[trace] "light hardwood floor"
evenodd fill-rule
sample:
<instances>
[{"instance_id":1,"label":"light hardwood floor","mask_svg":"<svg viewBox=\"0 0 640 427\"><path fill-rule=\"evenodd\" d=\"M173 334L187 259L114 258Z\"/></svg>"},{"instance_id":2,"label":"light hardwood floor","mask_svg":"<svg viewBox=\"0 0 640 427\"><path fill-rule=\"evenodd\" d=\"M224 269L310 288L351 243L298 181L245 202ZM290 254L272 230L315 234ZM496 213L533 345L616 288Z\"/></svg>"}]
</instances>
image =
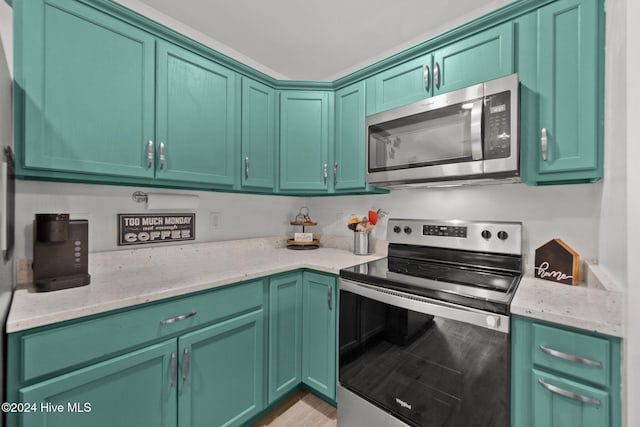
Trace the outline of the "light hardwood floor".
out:
<instances>
[{"instance_id":1,"label":"light hardwood floor","mask_svg":"<svg viewBox=\"0 0 640 427\"><path fill-rule=\"evenodd\" d=\"M337 413L335 408L307 391L300 390L273 410L254 423L251 427L337 427Z\"/></svg>"}]
</instances>

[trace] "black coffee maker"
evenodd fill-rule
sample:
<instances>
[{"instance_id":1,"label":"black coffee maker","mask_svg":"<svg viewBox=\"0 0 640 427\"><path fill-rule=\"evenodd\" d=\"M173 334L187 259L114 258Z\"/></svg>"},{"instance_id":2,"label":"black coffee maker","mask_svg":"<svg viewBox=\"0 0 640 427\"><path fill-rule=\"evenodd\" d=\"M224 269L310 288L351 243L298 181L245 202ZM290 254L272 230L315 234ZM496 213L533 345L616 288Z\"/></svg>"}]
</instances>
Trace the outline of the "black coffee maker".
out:
<instances>
[{"instance_id":1,"label":"black coffee maker","mask_svg":"<svg viewBox=\"0 0 640 427\"><path fill-rule=\"evenodd\" d=\"M51 291L87 285L91 282L88 272L88 220L69 220L69 214L36 214L34 225L34 248L33 265L34 283L37 291Z\"/></svg>"}]
</instances>

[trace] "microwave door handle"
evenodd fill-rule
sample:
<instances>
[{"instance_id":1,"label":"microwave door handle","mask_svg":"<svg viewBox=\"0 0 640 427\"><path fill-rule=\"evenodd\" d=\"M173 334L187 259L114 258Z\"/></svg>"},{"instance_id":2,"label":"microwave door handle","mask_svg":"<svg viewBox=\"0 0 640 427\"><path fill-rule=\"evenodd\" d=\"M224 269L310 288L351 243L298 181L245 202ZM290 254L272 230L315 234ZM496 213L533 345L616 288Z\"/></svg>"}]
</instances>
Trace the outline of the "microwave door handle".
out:
<instances>
[{"instance_id":1,"label":"microwave door handle","mask_svg":"<svg viewBox=\"0 0 640 427\"><path fill-rule=\"evenodd\" d=\"M471 110L470 124L471 154L473 160L483 160L482 135L482 100L473 101L473 106Z\"/></svg>"}]
</instances>

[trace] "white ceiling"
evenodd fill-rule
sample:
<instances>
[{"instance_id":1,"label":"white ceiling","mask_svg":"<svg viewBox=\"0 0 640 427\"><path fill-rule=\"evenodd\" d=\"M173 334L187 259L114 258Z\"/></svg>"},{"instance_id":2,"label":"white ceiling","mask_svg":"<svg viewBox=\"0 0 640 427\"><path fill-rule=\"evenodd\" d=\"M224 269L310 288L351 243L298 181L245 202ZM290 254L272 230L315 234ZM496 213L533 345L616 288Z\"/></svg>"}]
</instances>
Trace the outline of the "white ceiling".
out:
<instances>
[{"instance_id":1,"label":"white ceiling","mask_svg":"<svg viewBox=\"0 0 640 427\"><path fill-rule=\"evenodd\" d=\"M148 16L197 40L275 77L297 80L330 81L370 64L505 5L514 0L324 0L320 2L310 2L299 0L181 0L116 0L121 3Z\"/></svg>"}]
</instances>

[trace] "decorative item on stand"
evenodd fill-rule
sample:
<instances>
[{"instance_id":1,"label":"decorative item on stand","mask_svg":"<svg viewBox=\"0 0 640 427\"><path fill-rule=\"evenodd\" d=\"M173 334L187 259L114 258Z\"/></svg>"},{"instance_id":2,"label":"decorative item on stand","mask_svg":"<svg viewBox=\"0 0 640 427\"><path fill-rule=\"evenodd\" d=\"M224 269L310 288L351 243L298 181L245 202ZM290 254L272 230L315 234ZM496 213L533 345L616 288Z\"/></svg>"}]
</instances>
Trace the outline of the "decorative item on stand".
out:
<instances>
[{"instance_id":1,"label":"decorative item on stand","mask_svg":"<svg viewBox=\"0 0 640 427\"><path fill-rule=\"evenodd\" d=\"M361 218L357 217L353 217L348 223L348 228L354 232L354 254L359 255L368 255L371 253L370 248L370 244L369 233L373 230L379 219L386 214L380 208L377 211L369 210L367 216Z\"/></svg>"},{"instance_id":2,"label":"decorative item on stand","mask_svg":"<svg viewBox=\"0 0 640 427\"><path fill-rule=\"evenodd\" d=\"M287 241L287 248L290 249L298 250L319 249L319 239L313 239L313 233L309 233L305 232L305 227L312 226L316 226L317 222L312 221L309 215L309 211L308 207L304 206L300 208L300 209L294 220L289 223L292 225L302 227L302 233L294 233L294 238Z\"/></svg>"},{"instance_id":3,"label":"decorative item on stand","mask_svg":"<svg viewBox=\"0 0 640 427\"><path fill-rule=\"evenodd\" d=\"M536 249L535 254L535 277L546 280L572 285L578 285L580 280L580 255L568 245L560 239L556 238L548 242Z\"/></svg>"}]
</instances>

